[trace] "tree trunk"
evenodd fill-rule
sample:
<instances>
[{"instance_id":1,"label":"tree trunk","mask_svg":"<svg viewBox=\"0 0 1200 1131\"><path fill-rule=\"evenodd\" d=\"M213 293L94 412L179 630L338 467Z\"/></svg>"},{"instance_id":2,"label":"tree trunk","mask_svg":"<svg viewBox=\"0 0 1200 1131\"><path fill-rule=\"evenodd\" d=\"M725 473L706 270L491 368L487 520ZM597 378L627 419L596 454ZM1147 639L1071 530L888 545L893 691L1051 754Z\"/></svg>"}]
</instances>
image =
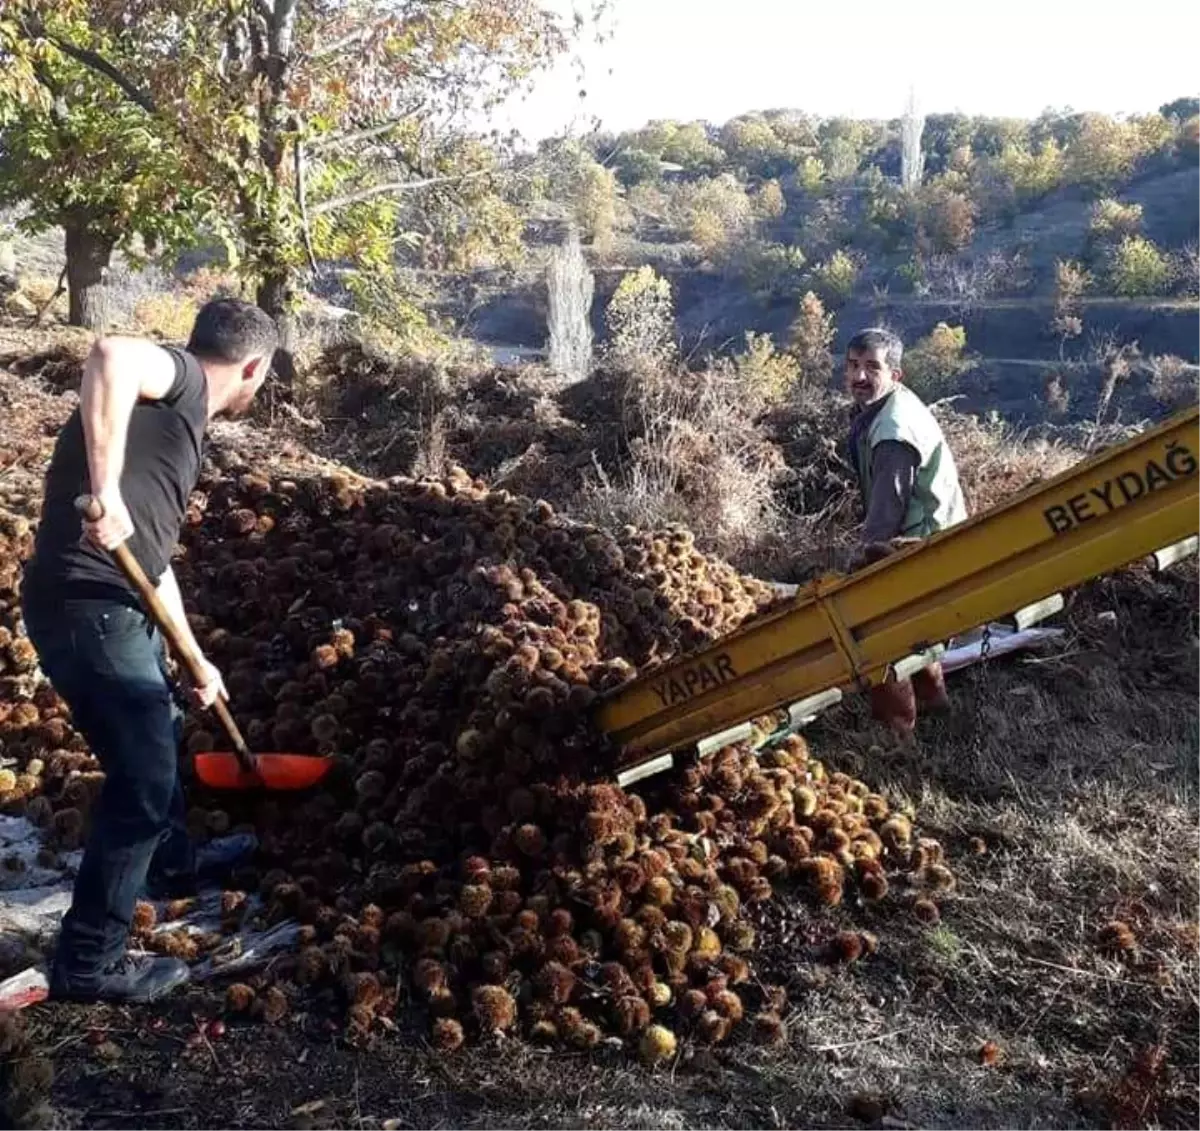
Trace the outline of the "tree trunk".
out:
<instances>
[{"instance_id":1,"label":"tree trunk","mask_svg":"<svg viewBox=\"0 0 1200 1131\"><path fill-rule=\"evenodd\" d=\"M65 227L65 248L69 303L68 321L70 325L83 327L97 334L105 333L108 323L108 297L106 289L106 276L114 246L111 240L98 234L88 226L86 218L69 220Z\"/></svg>"},{"instance_id":2,"label":"tree trunk","mask_svg":"<svg viewBox=\"0 0 1200 1131\"><path fill-rule=\"evenodd\" d=\"M280 389L290 396L295 388L296 369L294 355L297 343L297 328L293 304L294 290L291 273L284 269L269 271L262 276L257 290L256 299L258 306L274 319L279 330L280 344L275 356L273 366Z\"/></svg>"}]
</instances>

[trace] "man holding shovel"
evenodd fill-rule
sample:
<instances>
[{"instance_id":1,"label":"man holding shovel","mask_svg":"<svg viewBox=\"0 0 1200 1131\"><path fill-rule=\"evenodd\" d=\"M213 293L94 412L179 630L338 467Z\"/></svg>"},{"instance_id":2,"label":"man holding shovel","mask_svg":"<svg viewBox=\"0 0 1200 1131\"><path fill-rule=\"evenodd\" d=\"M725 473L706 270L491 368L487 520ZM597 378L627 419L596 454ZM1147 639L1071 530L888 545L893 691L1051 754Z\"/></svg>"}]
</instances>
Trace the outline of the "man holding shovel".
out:
<instances>
[{"instance_id":1,"label":"man holding shovel","mask_svg":"<svg viewBox=\"0 0 1200 1131\"><path fill-rule=\"evenodd\" d=\"M953 456L938 423L924 402L903 384L901 338L886 329L876 328L861 331L848 342L844 367L846 389L856 405L848 442L850 460L857 474L865 515L860 542L851 562L852 569L880 560L898 547L918 541L966 520L968 515ZM908 679L873 686L871 695L873 714L903 734L911 733L915 724L917 703L940 711L949 707L941 664L936 662Z\"/></svg>"},{"instance_id":2,"label":"man holding shovel","mask_svg":"<svg viewBox=\"0 0 1200 1131\"><path fill-rule=\"evenodd\" d=\"M190 494L199 479L205 427L214 415L244 413L268 374L279 337L274 322L253 304L221 298L200 309L186 349L167 348L145 340L112 336L96 342L85 364L78 408L61 430L47 474L42 515L21 590L25 625L41 665L106 774L69 908L64 918L50 979L50 999L148 1001L187 981L188 965L171 958L133 956L125 951L134 905L148 883L154 895L186 895L195 885L195 859L184 825L184 802L178 767L181 714L168 684L163 639L109 552L125 542L191 648L200 654L184 613L182 599L170 563ZM218 670L203 659L206 680L190 687L192 703L209 708L225 690ZM76 499L90 493L102 506L102 518L83 522L76 509Z\"/></svg>"}]
</instances>

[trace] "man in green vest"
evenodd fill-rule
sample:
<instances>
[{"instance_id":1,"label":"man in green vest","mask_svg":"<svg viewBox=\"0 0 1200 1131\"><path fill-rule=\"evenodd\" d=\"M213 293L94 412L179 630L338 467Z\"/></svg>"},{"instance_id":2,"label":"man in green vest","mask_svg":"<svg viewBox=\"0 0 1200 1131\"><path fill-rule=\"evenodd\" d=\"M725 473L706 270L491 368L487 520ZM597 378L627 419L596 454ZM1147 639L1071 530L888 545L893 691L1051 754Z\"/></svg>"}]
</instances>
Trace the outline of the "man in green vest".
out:
<instances>
[{"instance_id":1,"label":"man in green vest","mask_svg":"<svg viewBox=\"0 0 1200 1131\"><path fill-rule=\"evenodd\" d=\"M968 515L953 456L937 421L923 401L902 383L903 344L897 335L884 328L863 329L848 342L844 370L847 391L855 403L848 445L851 464L856 470L865 516L852 568L880 559L899 543L927 537L965 520ZM903 733L910 733L916 721L916 702L938 710L949 707L940 663L914 675L913 679L873 687L872 702L876 716Z\"/></svg>"}]
</instances>

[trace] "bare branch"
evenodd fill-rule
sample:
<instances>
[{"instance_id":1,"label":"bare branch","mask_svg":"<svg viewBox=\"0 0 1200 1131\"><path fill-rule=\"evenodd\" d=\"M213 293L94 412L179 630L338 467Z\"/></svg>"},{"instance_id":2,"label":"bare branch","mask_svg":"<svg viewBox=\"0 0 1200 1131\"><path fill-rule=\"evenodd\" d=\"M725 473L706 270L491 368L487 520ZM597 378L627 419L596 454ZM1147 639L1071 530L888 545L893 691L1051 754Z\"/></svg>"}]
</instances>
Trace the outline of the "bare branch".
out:
<instances>
[{"instance_id":1,"label":"bare branch","mask_svg":"<svg viewBox=\"0 0 1200 1131\"><path fill-rule=\"evenodd\" d=\"M319 270L313 246L309 222L306 194L305 159L303 142L298 128L297 135L293 148L294 156L295 190L296 201L301 223L301 231L305 250L313 275L318 274Z\"/></svg>"},{"instance_id":2,"label":"bare branch","mask_svg":"<svg viewBox=\"0 0 1200 1131\"><path fill-rule=\"evenodd\" d=\"M476 170L470 173L439 176L407 181L396 181L386 182L324 201L313 206L311 210L313 215L319 215L358 203L364 202L380 196L403 193L444 184L461 183L483 177L496 175L497 170Z\"/></svg>"},{"instance_id":3,"label":"bare branch","mask_svg":"<svg viewBox=\"0 0 1200 1131\"><path fill-rule=\"evenodd\" d=\"M318 154L336 146L351 145L385 135L399 125L415 116L423 108L424 103L420 102L402 114L386 121L363 129L333 134L312 141L309 146L310 153Z\"/></svg>"},{"instance_id":4,"label":"bare branch","mask_svg":"<svg viewBox=\"0 0 1200 1131\"><path fill-rule=\"evenodd\" d=\"M394 18L389 16L364 25L331 42L311 50L308 54L311 59L317 60L326 58L361 42Z\"/></svg>"},{"instance_id":5,"label":"bare branch","mask_svg":"<svg viewBox=\"0 0 1200 1131\"><path fill-rule=\"evenodd\" d=\"M98 53L75 45L47 31L41 21L24 26L27 37L45 39L60 51L115 83L130 100L151 115L157 115L157 108L152 98L129 79L115 66Z\"/></svg>"}]
</instances>

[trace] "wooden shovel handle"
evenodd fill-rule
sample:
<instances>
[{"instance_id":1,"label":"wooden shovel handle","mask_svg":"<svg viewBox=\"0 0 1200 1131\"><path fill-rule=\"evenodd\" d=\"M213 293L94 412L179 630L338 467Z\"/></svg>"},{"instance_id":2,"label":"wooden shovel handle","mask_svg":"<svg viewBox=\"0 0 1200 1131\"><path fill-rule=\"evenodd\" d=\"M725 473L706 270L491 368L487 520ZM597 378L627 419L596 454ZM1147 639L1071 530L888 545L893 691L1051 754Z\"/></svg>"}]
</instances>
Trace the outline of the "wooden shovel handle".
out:
<instances>
[{"instance_id":1,"label":"wooden shovel handle","mask_svg":"<svg viewBox=\"0 0 1200 1131\"><path fill-rule=\"evenodd\" d=\"M199 687L205 682L206 674L199 657L191 647L163 603L156 589L151 583L126 544L121 543L110 552L129 582L137 591L155 624L188 671L194 685ZM212 707L232 741L238 761L246 772L257 773L255 760L232 716L223 696L219 694ZM103 504L93 495L82 495L75 501L77 511L84 520L94 522L99 520L104 514Z\"/></svg>"}]
</instances>

